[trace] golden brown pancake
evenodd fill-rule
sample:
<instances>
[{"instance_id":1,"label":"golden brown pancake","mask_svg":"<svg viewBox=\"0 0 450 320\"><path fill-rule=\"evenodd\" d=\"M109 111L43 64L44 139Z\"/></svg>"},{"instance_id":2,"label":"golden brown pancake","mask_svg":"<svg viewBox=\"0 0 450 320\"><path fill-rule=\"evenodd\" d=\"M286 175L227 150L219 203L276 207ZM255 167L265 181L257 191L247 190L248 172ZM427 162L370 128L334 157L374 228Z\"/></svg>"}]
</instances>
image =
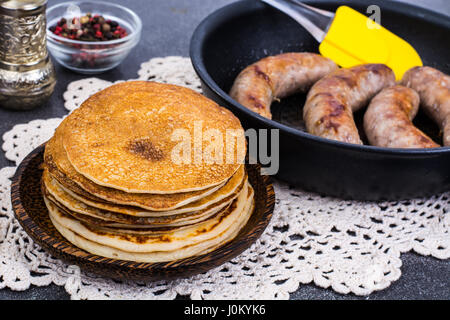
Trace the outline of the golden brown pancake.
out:
<instances>
[{"instance_id":1,"label":"golden brown pancake","mask_svg":"<svg viewBox=\"0 0 450 320\"><path fill-rule=\"evenodd\" d=\"M247 177L244 164L242 165L232 177L222 186L217 190L210 194L181 207L174 208L171 204L189 195L175 194L162 195L142 194L129 194L125 192L97 185L92 183L80 175L76 173L66 175L61 172L51 156L46 152L52 150L52 141L50 141L44 157L46 167L52 178L58 182L63 190L72 197L90 206L106 210L124 214L143 217L162 216L185 213L190 213L210 208L228 198L237 190L241 188ZM158 208L166 207L168 209L164 211L157 211L149 209L151 204L152 199L158 199L157 204ZM86 180L84 186L89 192L81 188L73 181L83 182L81 181ZM92 192L103 198L99 198L91 193ZM64 164L64 159L59 162ZM70 175L73 180L68 179Z\"/></svg>"},{"instance_id":2,"label":"golden brown pancake","mask_svg":"<svg viewBox=\"0 0 450 320\"><path fill-rule=\"evenodd\" d=\"M222 186L221 184L201 191L190 192L171 194L144 194L130 193L98 185L76 172L68 160L65 152L63 148L61 131L65 124L65 119L60 126L56 129L55 134L46 145L44 157L45 164L52 175L64 186L76 193L81 194L84 198L93 200L95 202L105 202L105 201L132 206L137 206L143 209L154 211L162 211L173 210L209 195L214 192ZM132 214L135 210L132 208L124 208ZM244 166L240 166L242 171Z\"/></svg>"},{"instance_id":3,"label":"golden brown pancake","mask_svg":"<svg viewBox=\"0 0 450 320\"><path fill-rule=\"evenodd\" d=\"M220 215L230 207L233 200L226 204L209 213L208 216L203 217L198 221L189 221L182 224L128 224L107 220L97 217L85 214L81 214L78 212L71 210L64 206L48 193L44 193L44 201L47 207L51 205L56 207L63 215L72 217L87 226L91 226L97 230L117 234L129 234L127 233L146 235L160 235L177 230L191 227L194 225L213 218L217 215Z\"/></svg>"},{"instance_id":4,"label":"golden brown pancake","mask_svg":"<svg viewBox=\"0 0 450 320\"><path fill-rule=\"evenodd\" d=\"M66 194L88 206L116 213L138 217L169 217L175 215L198 215L200 211L203 212L218 206L236 197L236 196L242 189L247 178L247 174L245 173L242 180L239 184L235 183L231 184L232 180L214 194L201 199L183 207L166 211L148 211L138 208L130 206L116 205L112 203L98 202L83 198L83 197L67 189L60 184L58 185ZM52 179L56 182L58 180Z\"/></svg>"},{"instance_id":5,"label":"golden brown pancake","mask_svg":"<svg viewBox=\"0 0 450 320\"><path fill-rule=\"evenodd\" d=\"M170 231L162 235L144 235L137 233L124 235L111 232L102 231L92 226L88 226L69 216L65 216L58 208L48 201L47 205L50 213L51 220L86 239L104 246L115 248L126 252L141 253L159 251L170 251L179 250L188 246L193 246L202 243L207 243L216 239L224 232L229 229L235 229L243 219L247 220L251 212L246 211L247 205L253 202L253 189L248 183L239 196L228 209L214 218L187 228L180 230Z\"/></svg>"},{"instance_id":6,"label":"golden brown pancake","mask_svg":"<svg viewBox=\"0 0 450 320\"><path fill-rule=\"evenodd\" d=\"M139 217L118 213L96 208L85 204L72 197L62 189L58 182L51 178L47 171L44 169L42 181L42 191L45 197L51 201L60 208L64 212L72 213L81 219L87 215L86 219L91 219L93 224L113 226L125 225L143 228L154 228L164 226L181 226L200 222L210 217L231 203L238 195L242 188L238 188L233 194L210 207L203 210L166 216L144 217Z\"/></svg>"},{"instance_id":7,"label":"golden brown pancake","mask_svg":"<svg viewBox=\"0 0 450 320\"><path fill-rule=\"evenodd\" d=\"M254 208L254 202L250 201L246 204L245 213L233 226L222 233L214 239L206 242L202 242L196 245L184 247L180 249L171 251L158 251L143 253L135 253L123 251L112 247L107 246L91 241L67 228L57 222L50 216L55 227L66 239L76 246L92 254L103 256L108 258L125 260L138 262L153 263L168 261L172 261L210 252L234 239L242 228L247 222ZM48 209L57 211L56 207Z\"/></svg>"},{"instance_id":8,"label":"golden brown pancake","mask_svg":"<svg viewBox=\"0 0 450 320\"><path fill-rule=\"evenodd\" d=\"M162 194L199 191L218 185L229 179L243 163L245 152L245 144L234 148L225 148L225 139L231 130L239 136L241 143L244 139L243 129L238 119L228 110L219 106L213 101L190 89L178 86L153 82L131 81L114 85L93 95L67 117L62 128L63 144L68 159L76 171L96 184L128 192ZM204 161L199 161L198 154L203 155L210 142L204 142L201 138L208 134L209 130L215 130L222 135L221 145L223 154L222 163ZM190 163L175 163L172 155L182 141L173 137L175 130L181 130L190 136L191 152ZM199 149L199 143L207 144ZM227 160L234 159L230 164Z\"/></svg>"}]
</instances>

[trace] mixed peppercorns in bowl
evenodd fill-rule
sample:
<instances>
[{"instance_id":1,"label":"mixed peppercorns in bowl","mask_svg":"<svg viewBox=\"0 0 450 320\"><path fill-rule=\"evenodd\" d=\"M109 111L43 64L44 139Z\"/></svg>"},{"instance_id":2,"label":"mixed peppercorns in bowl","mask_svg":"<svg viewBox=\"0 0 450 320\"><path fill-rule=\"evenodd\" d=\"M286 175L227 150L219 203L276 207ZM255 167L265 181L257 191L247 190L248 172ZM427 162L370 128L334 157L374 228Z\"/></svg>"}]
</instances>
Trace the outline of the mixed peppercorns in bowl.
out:
<instances>
[{"instance_id":1,"label":"mixed peppercorns in bowl","mask_svg":"<svg viewBox=\"0 0 450 320\"><path fill-rule=\"evenodd\" d=\"M68 20L66 18L62 18L54 25L49 28L50 31L59 36L73 40L88 41L105 41L122 38L127 36L127 31L114 20L106 19L102 16L98 14L94 15L88 13L81 17L75 17Z\"/></svg>"},{"instance_id":2,"label":"mixed peppercorns in bowl","mask_svg":"<svg viewBox=\"0 0 450 320\"><path fill-rule=\"evenodd\" d=\"M138 16L130 10L122 6L98 1L76 1L62 3L47 9L47 22L48 26L47 41L48 48L54 59L69 69L82 73L91 74L103 72L116 67L139 41L141 32L142 24Z\"/></svg>"}]
</instances>

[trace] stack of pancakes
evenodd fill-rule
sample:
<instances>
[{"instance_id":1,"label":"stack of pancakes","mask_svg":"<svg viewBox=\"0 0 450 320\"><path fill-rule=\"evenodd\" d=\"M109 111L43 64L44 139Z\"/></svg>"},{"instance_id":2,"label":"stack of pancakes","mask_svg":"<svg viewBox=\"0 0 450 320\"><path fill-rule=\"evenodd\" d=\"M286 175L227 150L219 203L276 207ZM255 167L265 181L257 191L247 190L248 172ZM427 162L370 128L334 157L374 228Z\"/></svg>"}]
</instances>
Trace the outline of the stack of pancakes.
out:
<instances>
[{"instance_id":1,"label":"stack of pancakes","mask_svg":"<svg viewBox=\"0 0 450 320\"><path fill-rule=\"evenodd\" d=\"M253 190L248 180L243 161L246 152L244 133L240 122L231 112L192 90L182 87L152 82L134 81L114 85L90 97L76 110L64 119L45 149L42 191L52 221L57 230L73 244L91 253L111 258L142 262L156 262L176 260L209 252L233 239L248 220L254 208ZM199 138L203 151L209 147L204 135L208 132L215 132L224 138L213 146L223 146L223 161L207 159L199 161L198 157L206 154L199 150ZM236 143L235 148L226 148L225 141L228 129L238 133L236 140L244 139L244 143ZM180 128L181 136L191 138L182 142L173 133ZM182 161L174 161L177 151L184 156ZM225 156L231 156L235 161L225 161Z\"/></svg>"}]
</instances>

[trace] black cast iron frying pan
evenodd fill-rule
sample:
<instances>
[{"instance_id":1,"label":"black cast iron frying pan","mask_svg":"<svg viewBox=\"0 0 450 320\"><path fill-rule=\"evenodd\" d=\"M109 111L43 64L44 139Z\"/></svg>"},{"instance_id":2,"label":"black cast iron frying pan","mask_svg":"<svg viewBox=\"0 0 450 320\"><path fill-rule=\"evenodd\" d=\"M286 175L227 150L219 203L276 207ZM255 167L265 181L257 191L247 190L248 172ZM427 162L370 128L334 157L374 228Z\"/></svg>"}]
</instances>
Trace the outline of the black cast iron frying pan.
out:
<instances>
[{"instance_id":1,"label":"black cast iron frying pan","mask_svg":"<svg viewBox=\"0 0 450 320\"><path fill-rule=\"evenodd\" d=\"M303 123L301 117L305 96L300 94L283 100L272 105L273 120L266 119L250 111L232 99L227 94L237 74L248 65L266 56L285 52L318 51L318 44L310 34L291 18L258 1L245 0L234 3L218 10L206 18L196 29L191 39L190 54L195 69L201 80L204 94L234 112L241 120L245 128L280 129L280 168L277 176L290 183L318 193L349 199L379 200L384 199L404 199L431 195L450 190L450 147L430 149L391 149L342 143L314 136L304 132ZM434 67L446 73L450 74L450 17L414 6L398 2L373 0L325 1L316 0L304 2L331 11L344 4L364 13L368 5L375 4L381 7L381 24L413 45L422 57L424 64ZM414 123L441 144L438 127L420 111ZM356 123L360 126L363 112L355 114Z\"/></svg>"}]
</instances>

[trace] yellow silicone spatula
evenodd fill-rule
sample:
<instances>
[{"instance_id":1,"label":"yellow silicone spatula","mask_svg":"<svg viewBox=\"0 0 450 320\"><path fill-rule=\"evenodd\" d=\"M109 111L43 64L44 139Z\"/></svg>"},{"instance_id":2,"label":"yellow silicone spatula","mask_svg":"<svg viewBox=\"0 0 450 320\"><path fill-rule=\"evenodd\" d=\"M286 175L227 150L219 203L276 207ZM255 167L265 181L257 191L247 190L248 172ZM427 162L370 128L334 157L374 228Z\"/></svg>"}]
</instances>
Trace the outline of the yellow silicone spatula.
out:
<instances>
[{"instance_id":1,"label":"yellow silicone spatula","mask_svg":"<svg viewBox=\"0 0 450 320\"><path fill-rule=\"evenodd\" d=\"M271 6L276 8L285 13L301 24L320 43L319 51L322 55L331 59L342 67L349 67L360 64L369 63L383 63L390 67L395 73L397 80L401 79L404 73L412 67L423 65L420 57L414 48L407 42L375 22L370 18L347 6L340 6L334 13L309 6L297 0L261 0Z\"/></svg>"}]
</instances>

